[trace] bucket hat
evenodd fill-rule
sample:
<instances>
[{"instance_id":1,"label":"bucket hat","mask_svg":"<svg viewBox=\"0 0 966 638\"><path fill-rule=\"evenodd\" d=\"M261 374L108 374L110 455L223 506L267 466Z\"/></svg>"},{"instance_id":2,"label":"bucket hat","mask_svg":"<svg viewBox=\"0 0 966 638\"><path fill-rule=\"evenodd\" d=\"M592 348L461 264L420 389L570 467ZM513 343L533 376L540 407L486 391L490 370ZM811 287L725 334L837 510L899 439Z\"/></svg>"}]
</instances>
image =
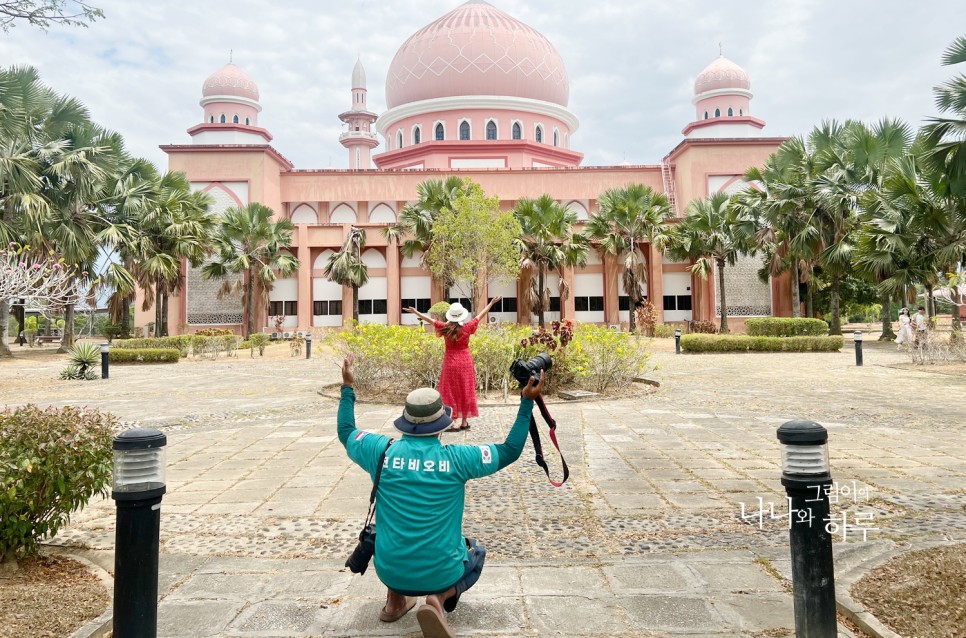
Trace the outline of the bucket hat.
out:
<instances>
[{"instance_id":1,"label":"bucket hat","mask_svg":"<svg viewBox=\"0 0 966 638\"><path fill-rule=\"evenodd\" d=\"M469 311L461 305L462 304L458 302L452 304L446 314L447 321L459 323L461 326L469 316Z\"/></svg>"},{"instance_id":2,"label":"bucket hat","mask_svg":"<svg viewBox=\"0 0 966 638\"><path fill-rule=\"evenodd\" d=\"M448 428L452 423L452 408L443 404L441 396L438 391L430 388L420 388L410 392L407 396L402 416L394 421L395 428L405 434L412 436L432 436Z\"/></svg>"}]
</instances>

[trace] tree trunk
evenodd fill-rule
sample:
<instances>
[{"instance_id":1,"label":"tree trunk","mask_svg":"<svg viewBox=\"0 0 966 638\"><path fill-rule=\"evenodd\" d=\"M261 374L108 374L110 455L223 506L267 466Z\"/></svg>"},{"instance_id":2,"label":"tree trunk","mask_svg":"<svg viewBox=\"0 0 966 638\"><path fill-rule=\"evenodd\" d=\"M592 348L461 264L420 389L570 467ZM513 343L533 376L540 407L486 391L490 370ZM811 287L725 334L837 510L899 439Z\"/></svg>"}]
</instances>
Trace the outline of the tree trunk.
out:
<instances>
[{"instance_id":1,"label":"tree trunk","mask_svg":"<svg viewBox=\"0 0 966 638\"><path fill-rule=\"evenodd\" d=\"M157 283L155 293L155 314L154 337L161 337L162 309L162 295L160 282Z\"/></svg>"},{"instance_id":2,"label":"tree trunk","mask_svg":"<svg viewBox=\"0 0 966 638\"><path fill-rule=\"evenodd\" d=\"M254 292L254 273L250 270L245 284L244 301L243 305L248 314L248 320L244 330L244 339L249 339L254 327L255 321Z\"/></svg>"},{"instance_id":3,"label":"tree trunk","mask_svg":"<svg viewBox=\"0 0 966 638\"><path fill-rule=\"evenodd\" d=\"M717 259L716 261L718 268L718 282L721 306L721 317L719 333L724 334L731 333L728 326L725 282L724 276L725 262L723 259Z\"/></svg>"},{"instance_id":4,"label":"tree trunk","mask_svg":"<svg viewBox=\"0 0 966 638\"><path fill-rule=\"evenodd\" d=\"M164 293L162 296L162 329L161 336L165 337L169 336L168 323L168 294Z\"/></svg>"},{"instance_id":5,"label":"tree trunk","mask_svg":"<svg viewBox=\"0 0 966 638\"><path fill-rule=\"evenodd\" d=\"M840 298L840 277L837 275L831 278L830 293L830 307L831 320L829 324L829 335L841 335Z\"/></svg>"},{"instance_id":6,"label":"tree trunk","mask_svg":"<svg viewBox=\"0 0 966 638\"><path fill-rule=\"evenodd\" d=\"M815 318L814 309L814 294L813 287L810 281L807 285L806 308L806 316L809 318Z\"/></svg>"},{"instance_id":7,"label":"tree trunk","mask_svg":"<svg viewBox=\"0 0 966 638\"><path fill-rule=\"evenodd\" d=\"M121 333L121 338L129 338L131 334L130 304L131 305L130 297L125 297L122 302L122 309L123 315L121 319L121 324L122 328Z\"/></svg>"},{"instance_id":8,"label":"tree trunk","mask_svg":"<svg viewBox=\"0 0 966 638\"><path fill-rule=\"evenodd\" d=\"M930 283L925 286L927 291L926 306L926 314L931 323L934 321L936 312L935 307L935 301L933 287Z\"/></svg>"},{"instance_id":9,"label":"tree trunk","mask_svg":"<svg viewBox=\"0 0 966 638\"><path fill-rule=\"evenodd\" d=\"M354 284L351 285L352 291L352 314L354 322L358 323L359 319L359 302L358 295L359 287Z\"/></svg>"},{"instance_id":10,"label":"tree trunk","mask_svg":"<svg viewBox=\"0 0 966 638\"><path fill-rule=\"evenodd\" d=\"M882 307L880 317L882 325L882 331L878 341L895 341L896 335L892 329L891 314L891 298L889 292L883 292L880 299Z\"/></svg>"},{"instance_id":11,"label":"tree trunk","mask_svg":"<svg viewBox=\"0 0 966 638\"><path fill-rule=\"evenodd\" d=\"M538 268L538 324L540 328L545 328L545 321L543 299L545 284L545 277L544 268L541 264Z\"/></svg>"},{"instance_id":12,"label":"tree trunk","mask_svg":"<svg viewBox=\"0 0 966 638\"><path fill-rule=\"evenodd\" d=\"M58 352L64 353L74 346L74 325L75 309L74 304L66 304L64 314L64 328L61 345Z\"/></svg>"},{"instance_id":13,"label":"tree trunk","mask_svg":"<svg viewBox=\"0 0 966 638\"><path fill-rule=\"evenodd\" d=\"M792 318L801 318L800 280L798 261L794 256L792 259L791 275L792 283Z\"/></svg>"},{"instance_id":14,"label":"tree trunk","mask_svg":"<svg viewBox=\"0 0 966 638\"><path fill-rule=\"evenodd\" d=\"M10 312L10 305L8 300L0 300L0 356L13 356L8 346L8 327Z\"/></svg>"}]
</instances>

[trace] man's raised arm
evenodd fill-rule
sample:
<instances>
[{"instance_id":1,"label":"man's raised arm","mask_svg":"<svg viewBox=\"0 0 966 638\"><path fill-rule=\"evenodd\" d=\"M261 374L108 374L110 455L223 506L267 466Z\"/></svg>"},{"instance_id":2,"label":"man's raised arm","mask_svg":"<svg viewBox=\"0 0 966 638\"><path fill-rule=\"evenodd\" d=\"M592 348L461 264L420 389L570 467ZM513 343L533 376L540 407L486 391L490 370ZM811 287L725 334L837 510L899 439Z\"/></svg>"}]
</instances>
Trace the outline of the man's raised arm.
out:
<instances>
[{"instance_id":1,"label":"man's raised arm","mask_svg":"<svg viewBox=\"0 0 966 638\"><path fill-rule=\"evenodd\" d=\"M534 401L543 391L545 385L544 378L545 372L541 372L538 382L535 376L530 378L529 384L522 389L521 402L516 419L504 442L495 446L498 460L498 470L501 470L516 461L521 454L525 444L532 413Z\"/></svg>"}]
</instances>

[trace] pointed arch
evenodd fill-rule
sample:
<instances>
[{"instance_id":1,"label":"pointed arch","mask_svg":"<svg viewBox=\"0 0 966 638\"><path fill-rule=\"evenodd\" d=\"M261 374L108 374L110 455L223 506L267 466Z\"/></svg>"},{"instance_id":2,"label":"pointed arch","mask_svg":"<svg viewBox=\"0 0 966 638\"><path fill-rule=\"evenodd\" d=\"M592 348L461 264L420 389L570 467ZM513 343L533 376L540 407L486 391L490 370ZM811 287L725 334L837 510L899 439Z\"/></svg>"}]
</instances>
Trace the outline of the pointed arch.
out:
<instances>
[{"instance_id":1,"label":"pointed arch","mask_svg":"<svg viewBox=\"0 0 966 638\"><path fill-rule=\"evenodd\" d=\"M357 217L356 210L348 204L343 202L338 204L331 212L330 215L329 222L334 224L357 223Z\"/></svg>"},{"instance_id":2,"label":"pointed arch","mask_svg":"<svg viewBox=\"0 0 966 638\"><path fill-rule=\"evenodd\" d=\"M380 202L375 206L370 209L369 216L369 223L381 223L392 224L397 221L395 212L390 206L385 203Z\"/></svg>"},{"instance_id":3,"label":"pointed arch","mask_svg":"<svg viewBox=\"0 0 966 638\"><path fill-rule=\"evenodd\" d=\"M442 121L435 124L434 137L436 141L445 141L445 127Z\"/></svg>"},{"instance_id":4,"label":"pointed arch","mask_svg":"<svg viewBox=\"0 0 966 638\"><path fill-rule=\"evenodd\" d=\"M292 212L291 220L293 224L318 224L318 214L314 207L305 203L301 203Z\"/></svg>"},{"instance_id":5,"label":"pointed arch","mask_svg":"<svg viewBox=\"0 0 966 638\"><path fill-rule=\"evenodd\" d=\"M518 121L514 121L512 127L511 134L512 132L512 139L517 140L522 139L522 124Z\"/></svg>"},{"instance_id":6,"label":"pointed arch","mask_svg":"<svg viewBox=\"0 0 966 638\"><path fill-rule=\"evenodd\" d=\"M471 140L471 126L468 120L460 120L459 129L459 140Z\"/></svg>"},{"instance_id":7,"label":"pointed arch","mask_svg":"<svg viewBox=\"0 0 966 638\"><path fill-rule=\"evenodd\" d=\"M498 140L498 129L496 121L492 119L487 121L486 128L486 140Z\"/></svg>"}]
</instances>

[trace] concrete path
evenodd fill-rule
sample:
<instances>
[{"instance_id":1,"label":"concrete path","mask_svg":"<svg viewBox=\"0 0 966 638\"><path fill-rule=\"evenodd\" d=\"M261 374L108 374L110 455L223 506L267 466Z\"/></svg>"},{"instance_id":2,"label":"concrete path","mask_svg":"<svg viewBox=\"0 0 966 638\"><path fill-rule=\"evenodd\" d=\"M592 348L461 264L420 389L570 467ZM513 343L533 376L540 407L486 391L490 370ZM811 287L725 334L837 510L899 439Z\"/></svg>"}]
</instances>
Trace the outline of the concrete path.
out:
<instances>
[{"instance_id":1,"label":"concrete path","mask_svg":"<svg viewBox=\"0 0 966 638\"><path fill-rule=\"evenodd\" d=\"M894 542L966 540L966 445L966 404L949 398L966 395L966 377L892 368L906 360L891 347L867 344L864 368L855 368L853 353L674 356L669 341L655 341L659 391L606 401L552 406L573 478L563 489L552 489L526 450L520 462L496 476L469 484L465 530L488 545L487 570L451 620L464 633L499 636L783 636L792 632L791 597L781 576L788 576L787 528L775 430L786 419L808 417L829 427L833 475L842 490L832 512L839 527L837 572L894 549ZM335 401L316 394L320 385L339 379L334 360L242 360L186 361L174 366L114 367L109 382L23 384L4 402L80 403L111 411L130 422L161 428L168 434L168 493L162 506L162 636L321 636L417 635L414 617L388 627L375 619L385 595L373 573L356 577L341 570L365 513L369 484L364 472L349 464L335 436ZM113 502L93 502L54 541L110 566L113 543ZM469 433L448 437L469 442L501 441L515 415L515 406L485 408ZM357 419L362 427L389 433L398 406L358 405ZM0 364L0 394L24 377L21 365ZM60 362L42 361L31 364L31 378L53 378Z\"/></svg>"}]
</instances>

